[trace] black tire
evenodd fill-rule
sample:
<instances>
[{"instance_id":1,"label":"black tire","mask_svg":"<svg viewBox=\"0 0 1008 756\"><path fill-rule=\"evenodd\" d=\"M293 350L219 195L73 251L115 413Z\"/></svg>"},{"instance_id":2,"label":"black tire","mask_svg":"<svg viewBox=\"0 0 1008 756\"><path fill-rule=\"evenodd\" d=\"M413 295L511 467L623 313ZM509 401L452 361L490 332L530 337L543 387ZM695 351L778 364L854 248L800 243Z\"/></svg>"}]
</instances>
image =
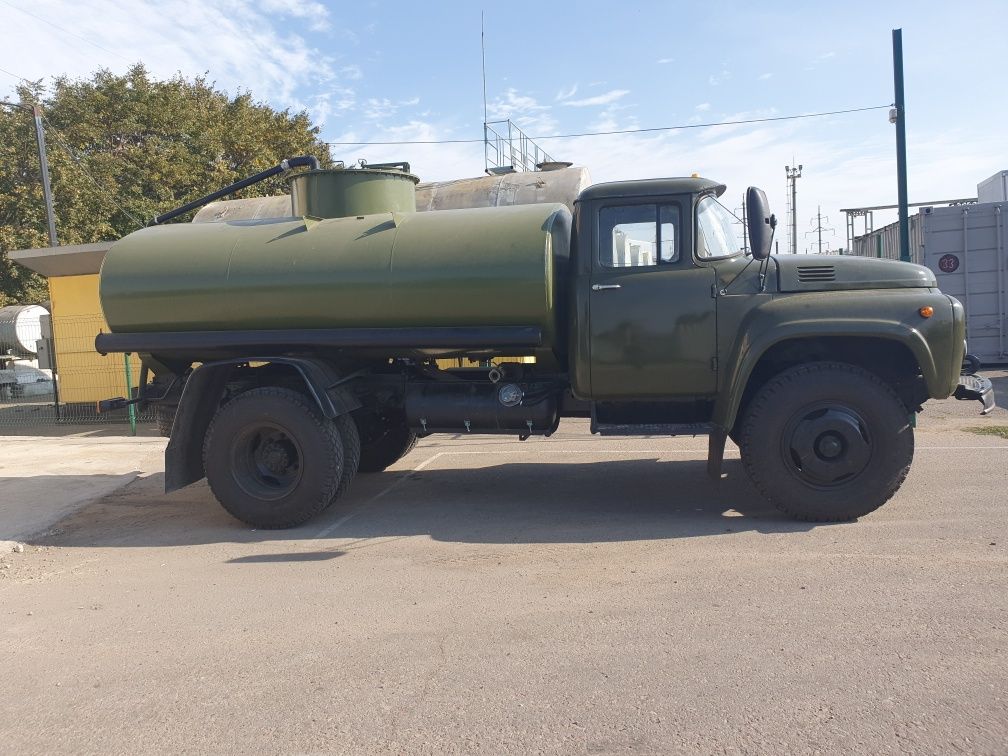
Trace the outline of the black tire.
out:
<instances>
[{"instance_id":1,"label":"black tire","mask_svg":"<svg viewBox=\"0 0 1008 756\"><path fill-rule=\"evenodd\" d=\"M177 409L177 405L171 404L159 404L154 405L155 422L159 435L165 437L170 437L173 426L174 419Z\"/></svg>"},{"instance_id":2,"label":"black tire","mask_svg":"<svg viewBox=\"0 0 1008 756\"><path fill-rule=\"evenodd\" d=\"M847 363L817 362L790 368L773 378L759 390L747 410L739 431L742 460L748 475L761 494L782 511L803 521L850 521L873 511L891 498L905 480L913 457L914 439L908 411L891 387L872 373Z\"/></svg>"},{"instance_id":3,"label":"black tire","mask_svg":"<svg viewBox=\"0 0 1008 756\"><path fill-rule=\"evenodd\" d=\"M203 453L204 465L211 490L224 508L236 518L257 528L276 529L293 527L306 521L327 507L334 499L343 481L343 447L336 425L322 416L309 398L300 393L286 388L265 387L250 390L237 396L218 410L206 434Z\"/></svg>"},{"instance_id":4,"label":"black tire","mask_svg":"<svg viewBox=\"0 0 1008 756\"><path fill-rule=\"evenodd\" d=\"M417 445L417 435L406 426L404 418L390 418L367 415L356 418L361 439L359 471L363 473L371 473L383 471L407 454Z\"/></svg>"},{"instance_id":5,"label":"black tire","mask_svg":"<svg viewBox=\"0 0 1008 756\"><path fill-rule=\"evenodd\" d=\"M338 489L330 504L342 497L349 491L353 480L358 471L361 457L361 445L357 427L350 415L342 415L334 421L335 428L340 437L343 451L343 469Z\"/></svg>"}]
</instances>

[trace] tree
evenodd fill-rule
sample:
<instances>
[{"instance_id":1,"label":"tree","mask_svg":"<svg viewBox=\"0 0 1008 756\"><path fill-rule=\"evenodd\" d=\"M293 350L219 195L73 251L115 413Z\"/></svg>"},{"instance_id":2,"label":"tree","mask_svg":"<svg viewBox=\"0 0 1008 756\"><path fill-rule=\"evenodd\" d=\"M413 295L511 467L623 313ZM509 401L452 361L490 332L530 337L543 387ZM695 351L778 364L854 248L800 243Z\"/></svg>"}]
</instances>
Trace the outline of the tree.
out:
<instances>
[{"instance_id":1,"label":"tree","mask_svg":"<svg viewBox=\"0 0 1008 756\"><path fill-rule=\"evenodd\" d=\"M231 97L202 76L189 80L179 75L167 81L153 81L140 63L121 76L102 69L87 79L56 78L48 91L38 82L17 88L21 103L43 105L59 244L79 244L116 239L141 227L154 216L295 155L316 154L324 167L332 164L328 146L318 138L319 131L305 112L277 111L245 91ZM47 300L46 281L6 258L9 250L49 245L31 112L23 109L0 109L0 305ZM286 182L279 176L234 195L252 197L286 192Z\"/></svg>"}]
</instances>

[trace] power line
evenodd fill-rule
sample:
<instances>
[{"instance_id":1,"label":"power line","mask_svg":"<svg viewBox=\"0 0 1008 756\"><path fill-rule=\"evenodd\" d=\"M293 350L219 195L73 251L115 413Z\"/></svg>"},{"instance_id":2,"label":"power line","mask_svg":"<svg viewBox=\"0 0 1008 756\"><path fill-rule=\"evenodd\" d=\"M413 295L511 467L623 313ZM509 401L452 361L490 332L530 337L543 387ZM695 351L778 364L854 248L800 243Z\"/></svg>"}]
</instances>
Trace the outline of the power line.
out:
<instances>
[{"instance_id":1,"label":"power line","mask_svg":"<svg viewBox=\"0 0 1008 756\"><path fill-rule=\"evenodd\" d=\"M62 147L81 170L84 175L100 193L134 222L139 229L147 225L116 200L114 196L97 181L88 171L84 165L82 159L70 145L60 132L43 116L42 120L48 132L54 137L54 141Z\"/></svg>"},{"instance_id":2,"label":"power line","mask_svg":"<svg viewBox=\"0 0 1008 756\"><path fill-rule=\"evenodd\" d=\"M656 127L633 129L587 132L529 137L538 141L552 139L560 139L660 132L772 122L813 118L885 109L889 109L891 104L803 114L702 123ZM324 143L333 146L408 145L482 143L484 139L447 139L441 140L361 141L333 141Z\"/></svg>"},{"instance_id":3,"label":"power line","mask_svg":"<svg viewBox=\"0 0 1008 756\"><path fill-rule=\"evenodd\" d=\"M94 41L68 30L44 18L21 8L5 0L0 0L3 4L53 27L67 34L90 44L95 47L129 62L134 62L133 60L100 45Z\"/></svg>"},{"instance_id":4,"label":"power line","mask_svg":"<svg viewBox=\"0 0 1008 756\"><path fill-rule=\"evenodd\" d=\"M27 84L32 84L35 83L10 71L2 68L0 68L0 72L4 73L14 78Z\"/></svg>"}]
</instances>

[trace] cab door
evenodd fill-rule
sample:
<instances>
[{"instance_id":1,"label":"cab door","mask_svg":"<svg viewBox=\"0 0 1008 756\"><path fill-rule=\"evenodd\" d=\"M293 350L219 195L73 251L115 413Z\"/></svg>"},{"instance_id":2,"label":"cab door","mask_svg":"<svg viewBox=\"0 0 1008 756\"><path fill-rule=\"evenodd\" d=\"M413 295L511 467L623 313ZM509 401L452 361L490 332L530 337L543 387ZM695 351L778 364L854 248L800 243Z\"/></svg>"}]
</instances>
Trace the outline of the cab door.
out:
<instances>
[{"instance_id":1,"label":"cab door","mask_svg":"<svg viewBox=\"0 0 1008 756\"><path fill-rule=\"evenodd\" d=\"M591 393L594 399L670 398L679 395L707 395L716 393L716 331L715 300L711 294L716 275L710 267L695 266L692 253L692 224L682 222L692 216L688 199L655 202L653 198L649 201L619 200L597 206L589 296L589 326Z\"/></svg>"}]
</instances>

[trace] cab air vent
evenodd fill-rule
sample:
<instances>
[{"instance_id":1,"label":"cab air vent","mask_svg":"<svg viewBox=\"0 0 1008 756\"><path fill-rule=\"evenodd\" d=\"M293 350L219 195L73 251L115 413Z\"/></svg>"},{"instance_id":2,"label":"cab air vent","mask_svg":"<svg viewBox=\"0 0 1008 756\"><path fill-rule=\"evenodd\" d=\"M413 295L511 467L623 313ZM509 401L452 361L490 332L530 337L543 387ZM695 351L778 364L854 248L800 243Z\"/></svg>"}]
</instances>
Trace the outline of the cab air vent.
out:
<instances>
[{"instance_id":1,"label":"cab air vent","mask_svg":"<svg viewBox=\"0 0 1008 756\"><path fill-rule=\"evenodd\" d=\"M835 280L835 270L833 266L827 266L819 265L815 266L807 265L804 266L800 265L797 268L799 282L826 282Z\"/></svg>"}]
</instances>

